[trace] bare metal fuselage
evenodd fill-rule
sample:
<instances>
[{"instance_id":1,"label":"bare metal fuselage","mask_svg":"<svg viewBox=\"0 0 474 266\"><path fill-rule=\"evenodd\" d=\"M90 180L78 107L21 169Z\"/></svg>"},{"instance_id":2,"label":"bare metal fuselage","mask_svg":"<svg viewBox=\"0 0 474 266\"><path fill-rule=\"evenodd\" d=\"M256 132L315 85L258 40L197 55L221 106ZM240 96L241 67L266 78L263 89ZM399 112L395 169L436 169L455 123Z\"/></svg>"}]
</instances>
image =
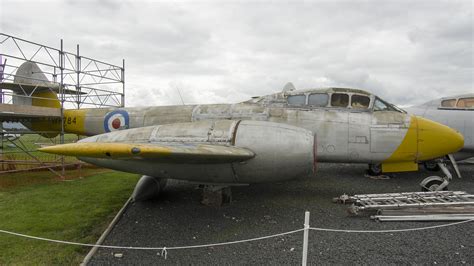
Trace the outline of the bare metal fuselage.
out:
<instances>
[{"instance_id":1,"label":"bare metal fuselage","mask_svg":"<svg viewBox=\"0 0 474 266\"><path fill-rule=\"evenodd\" d=\"M93 137L80 141L97 143L97 147L81 144L50 149L51 153L74 155L96 165L163 178L175 178L200 182L235 183L267 182L290 179L315 173L316 162L331 162L381 164L383 172L416 171L419 162L438 158L456 151L463 145L463 138L459 133L441 124L408 114L373 95L357 89L328 88L330 89L285 92L257 98L243 103L177 106L139 107L132 108L65 110L64 131ZM135 143L146 149L154 149L159 146L180 145L179 149L166 155L175 158L186 145L192 145L197 157L190 157L188 161L161 159L138 158L132 154L124 158L103 155L109 150ZM242 161L197 163L193 161L204 151L197 146L202 144L241 148L254 153L255 157ZM218 141L214 140L219 135L226 136ZM71 154L66 147L75 147ZM218 127L228 128L215 131Z\"/></svg>"},{"instance_id":2,"label":"bare metal fuselage","mask_svg":"<svg viewBox=\"0 0 474 266\"><path fill-rule=\"evenodd\" d=\"M343 108L327 108L311 109L263 106L249 103L233 104L197 105L124 108L129 117L129 128L135 128L147 126L208 120L249 120L268 121L292 125L309 130L317 135L317 151L318 161L331 162L346 162L363 163L380 162L390 157L403 140L410 125L410 116L403 113L388 111L377 112L352 110ZM81 128L74 124L66 124L66 131L89 135L95 135L107 132L104 126L104 118L111 110L106 109L86 111L83 127ZM76 110L67 110L66 115L74 118Z\"/></svg>"}]
</instances>

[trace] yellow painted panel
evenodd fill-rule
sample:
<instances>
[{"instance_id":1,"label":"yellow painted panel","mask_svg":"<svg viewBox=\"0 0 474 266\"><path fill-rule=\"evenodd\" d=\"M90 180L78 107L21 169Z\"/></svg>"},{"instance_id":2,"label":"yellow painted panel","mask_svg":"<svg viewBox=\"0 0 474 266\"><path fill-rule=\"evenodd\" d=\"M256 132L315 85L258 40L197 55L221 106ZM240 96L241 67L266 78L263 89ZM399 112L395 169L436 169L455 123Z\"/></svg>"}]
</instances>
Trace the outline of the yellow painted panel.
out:
<instances>
[{"instance_id":1,"label":"yellow painted panel","mask_svg":"<svg viewBox=\"0 0 474 266\"><path fill-rule=\"evenodd\" d=\"M418 146L418 160L422 161L444 156L448 154L456 152L464 146L464 137L458 132L445 125L420 117L417 117L418 123L418 139L419 137Z\"/></svg>"},{"instance_id":2,"label":"yellow painted panel","mask_svg":"<svg viewBox=\"0 0 474 266\"><path fill-rule=\"evenodd\" d=\"M168 162L173 161L173 162L194 163L200 162L211 163L221 163L247 160L256 156L251 150L232 146L212 145L201 144L197 145L190 145L184 144L180 145L172 144L157 144L105 142L80 142L78 143L72 143L40 148L38 151L69 156L96 158L119 159L153 159L157 161L163 160Z\"/></svg>"},{"instance_id":3,"label":"yellow painted panel","mask_svg":"<svg viewBox=\"0 0 474 266\"><path fill-rule=\"evenodd\" d=\"M417 128L418 126L417 117L412 115L410 118L410 125L406 133L402 142L387 160L383 161L383 163L387 163L400 162L409 161L413 162L416 161L418 149L417 150L418 135Z\"/></svg>"},{"instance_id":4,"label":"yellow painted panel","mask_svg":"<svg viewBox=\"0 0 474 266\"><path fill-rule=\"evenodd\" d=\"M60 103L55 92L49 91L40 91L42 92L37 92L33 94L32 102L32 106L44 107L55 108L60 108ZM55 131L58 133L42 133L43 136L51 138L57 136L61 129L60 123L56 121L52 120L48 120L37 120L31 122L31 130L38 131Z\"/></svg>"},{"instance_id":5,"label":"yellow painted panel","mask_svg":"<svg viewBox=\"0 0 474 266\"><path fill-rule=\"evenodd\" d=\"M124 157L128 158L136 156L145 157L149 155L160 156L165 156L171 154L171 149L164 147L147 145L120 143L105 143L87 142L83 143L74 143L44 147L37 150L44 152L69 156L84 157L107 158L117 158ZM132 151L136 150L136 152Z\"/></svg>"},{"instance_id":6,"label":"yellow painted panel","mask_svg":"<svg viewBox=\"0 0 474 266\"><path fill-rule=\"evenodd\" d=\"M395 163L415 163L435 159L455 152L462 148L464 144L464 138L460 133L442 124L420 117L411 116L410 126L401 144L389 158L382 162L390 164Z\"/></svg>"},{"instance_id":7,"label":"yellow painted panel","mask_svg":"<svg viewBox=\"0 0 474 266\"><path fill-rule=\"evenodd\" d=\"M418 163L411 161L413 162L406 162L386 163L382 163L382 172L386 173L393 172L400 172L413 171L417 171L418 169Z\"/></svg>"},{"instance_id":8,"label":"yellow painted panel","mask_svg":"<svg viewBox=\"0 0 474 266\"><path fill-rule=\"evenodd\" d=\"M64 110L64 126L65 132L83 135L85 134L85 122L87 111L88 110L74 109Z\"/></svg>"},{"instance_id":9,"label":"yellow painted panel","mask_svg":"<svg viewBox=\"0 0 474 266\"><path fill-rule=\"evenodd\" d=\"M57 97L56 93L49 91L44 91L40 92L37 92L33 94L32 103L33 106L37 106L55 108L60 108L60 103ZM35 97L39 97L40 98L35 98Z\"/></svg>"},{"instance_id":10,"label":"yellow painted panel","mask_svg":"<svg viewBox=\"0 0 474 266\"><path fill-rule=\"evenodd\" d=\"M44 119L42 120L31 121L31 127L30 129L34 131L49 131L52 133L41 133L41 135L45 137L50 138L56 137L59 133L61 129L60 124L60 122L55 120Z\"/></svg>"}]
</instances>

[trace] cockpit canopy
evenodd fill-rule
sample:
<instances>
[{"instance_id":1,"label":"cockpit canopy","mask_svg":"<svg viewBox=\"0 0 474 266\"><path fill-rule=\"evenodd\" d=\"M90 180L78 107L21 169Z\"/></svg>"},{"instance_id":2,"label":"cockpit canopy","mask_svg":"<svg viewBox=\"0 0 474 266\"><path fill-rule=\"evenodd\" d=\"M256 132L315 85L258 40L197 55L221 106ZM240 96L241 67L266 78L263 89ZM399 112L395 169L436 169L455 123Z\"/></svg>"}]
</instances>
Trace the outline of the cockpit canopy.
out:
<instances>
[{"instance_id":1,"label":"cockpit canopy","mask_svg":"<svg viewBox=\"0 0 474 266\"><path fill-rule=\"evenodd\" d=\"M327 107L346 108L359 109L363 110L365 109L369 109L371 100L370 96L366 95L353 94L343 93L308 93L310 94L305 94L287 95L287 102L289 106L297 106L320 107Z\"/></svg>"},{"instance_id":2,"label":"cockpit canopy","mask_svg":"<svg viewBox=\"0 0 474 266\"><path fill-rule=\"evenodd\" d=\"M283 92L264 96L254 97L247 103L256 103L266 105L279 106L293 108L315 109L324 108L335 108L362 111L392 111L406 113L405 111L387 102L372 94L363 90L346 88L328 88L324 89L292 90L284 90Z\"/></svg>"}]
</instances>

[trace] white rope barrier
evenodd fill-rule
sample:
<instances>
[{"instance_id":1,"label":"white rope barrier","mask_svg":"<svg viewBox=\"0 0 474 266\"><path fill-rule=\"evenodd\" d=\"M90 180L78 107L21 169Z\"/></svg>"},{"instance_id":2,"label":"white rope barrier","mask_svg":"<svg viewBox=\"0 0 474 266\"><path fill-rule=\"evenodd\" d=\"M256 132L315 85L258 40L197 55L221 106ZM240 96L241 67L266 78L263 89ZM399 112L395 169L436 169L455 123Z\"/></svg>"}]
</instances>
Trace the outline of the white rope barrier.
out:
<instances>
[{"instance_id":1,"label":"white rope barrier","mask_svg":"<svg viewBox=\"0 0 474 266\"><path fill-rule=\"evenodd\" d=\"M101 245L80 243L74 242L51 239L40 237L32 236L4 230L0 230L0 234L1 233L17 236L25 238L38 240L50 242L62 244L81 246L88 247L94 247L116 249L143 250L173 250L184 249L199 248L219 246L249 242L267 239L296 233L306 229L299 229L291 231L272 235L254 238L249 239L232 241L228 242L224 242L209 244L193 245L187 246L165 247L143 247L121 246Z\"/></svg>"},{"instance_id":2,"label":"white rope barrier","mask_svg":"<svg viewBox=\"0 0 474 266\"><path fill-rule=\"evenodd\" d=\"M55 243L88 247L92 247L116 249L143 250L161 250L165 255L167 250L175 250L184 249L201 248L219 246L235 244L262 240L297 233L306 230L306 229L318 231L351 233L384 233L405 232L427 230L458 225L474 221L474 220L463 221L439 225L424 227L402 229L384 230L349 230L341 229L319 228L314 227L304 228L286 232L260 237L248 239L208 244L183 246L167 247L142 247L124 246L102 245L90 244L59 240L40 237L32 236L4 230L0 230L1 233L12 235L25 238L50 242Z\"/></svg>"},{"instance_id":3,"label":"white rope barrier","mask_svg":"<svg viewBox=\"0 0 474 266\"><path fill-rule=\"evenodd\" d=\"M402 229L380 230L351 230L339 229L319 228L311 227L308 229L318 231L334 232L355 233L386 233L403 232L418 231L434 229L445 227L453 226L462 224L474 221L472 218L471 220L467 220L458 222L451 223L439 225L425 227L413 228Z\"/></svg>"}]
</instances>

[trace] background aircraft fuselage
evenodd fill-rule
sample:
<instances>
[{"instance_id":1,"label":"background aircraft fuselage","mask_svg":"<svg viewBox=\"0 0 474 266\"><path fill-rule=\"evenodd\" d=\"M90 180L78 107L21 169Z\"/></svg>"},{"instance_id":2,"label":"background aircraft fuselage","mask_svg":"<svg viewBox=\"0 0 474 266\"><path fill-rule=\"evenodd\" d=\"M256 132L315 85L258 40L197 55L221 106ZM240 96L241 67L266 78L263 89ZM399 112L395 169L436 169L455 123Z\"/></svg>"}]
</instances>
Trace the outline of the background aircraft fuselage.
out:
<instances>
[{"instance_id":1,"label":"background aircraft fuselage","mask_svg":"<svg viewBox=\"0 0 474 266\"><path fill-rule=\"evenodd\" d=\"M464 137L464 145L462 149L454 155L457 160L463 160L474 156L474 107L458 107L456 102L460 99L470 99L474 102L474 94L469 94L465 95L462 95L437 99L418 106L406 108L408 112L446 125L460 132ZM453 106L442 106L442 102L448 104Z\"/></svg>"}]
</instances>

